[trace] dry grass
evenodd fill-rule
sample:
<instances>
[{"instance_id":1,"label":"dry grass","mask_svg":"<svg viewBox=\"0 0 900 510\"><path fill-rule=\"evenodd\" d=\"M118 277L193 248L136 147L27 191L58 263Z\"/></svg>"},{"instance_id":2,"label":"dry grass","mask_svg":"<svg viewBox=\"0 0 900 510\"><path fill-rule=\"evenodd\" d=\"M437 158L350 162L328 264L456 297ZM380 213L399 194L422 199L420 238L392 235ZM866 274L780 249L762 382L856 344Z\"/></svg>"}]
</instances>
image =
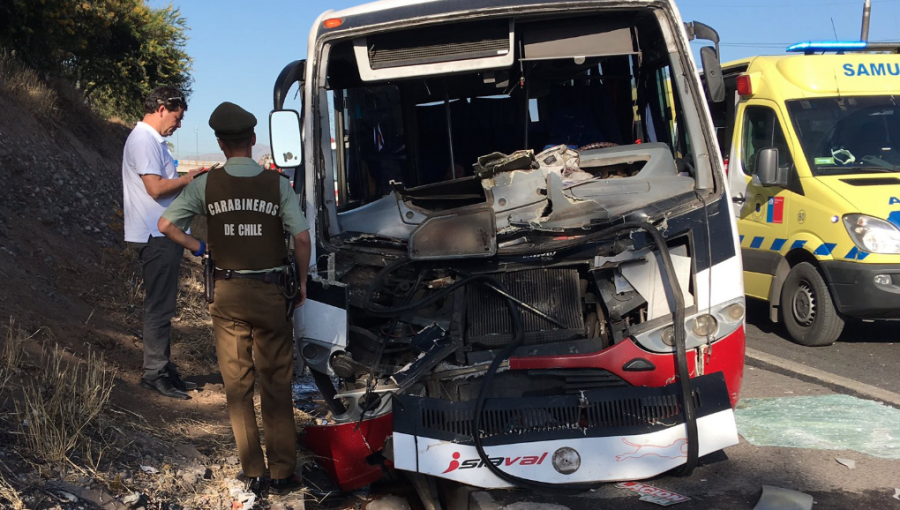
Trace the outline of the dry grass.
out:
<instances>
[{"instance_id":1,"label":"dry grass","mask_svg":"<svg viewBox=\"0 0 900 510\"><path fill-rule=\"evenodd\" d=\"M181 267L181 276L179 282L177 314L175 321L189 321L203 323L208 323L210 319L208 311L208 304L205 298L204 275L203 266L194 261L183 261Z\"/></svg>"},{"instance_id":2,"label":"dry grass","mask_svg":"<svg viewBox=\"0 0 900 510\"><path fill-rule=\"evenodd\" d=\"M0 393L2 393L11 379L19 373L24 355L24 345L26 338L23 332L15 328L15 320L10 316L7 332L5 346L0 356Z\"/></svg>"},{"instance_id":3,"label":"dry grass","mask_svg":"<svg viewBox=\"0 0 900 510\"><path fill-rule=\"evenodd\" d=\"M98 462L103 449L98 450L91 436L101 413L106 407L112 390L114 373L107 368L102 356L89 352L84 363L67 362L63 351L56 346L35 379L23 385L21 400L16 401L16 412L22 435L29 450L38 458L50 462L71 462L70 457L73 453L80 453L93 462Z\"/></svg>"},{"instance_id":4,"label":"dry grass","mask_svg":"<svg viewBox=\"0 0 900 510\"><path fill-rule=\"evenodd\" d=\"M36 72L26 67L16 58L14 54L5 49L0 49L0 89L4 90L18 99L37 115L42 117L55 118L58 114L56 106L58 98L57 92L46 85L40 78Z\"/></svg>"},{"instance_id":5,"label":"dry grass","mask_svg":"<svg viewBox=\"0 0 900 510\"><path fill-rule=\"evenodd\" d=\"M204 290L204 277L203 266L196 261L184 259L182 263L177 303L177 311L172 323L178 323L194 330L191 334L177 336L177 344L191 352L196 360L206 365L209 370L218 370L215 348L216 344Z\"/></svg>"},{"instance_id":6,"label":"dry grass","mask_svg":"<svg viewBox=\"0 0 900 510\"><path fill-rule=\"evenodd\" d=\"M5 503L5 506L0 505L0 508L8 508L11 510L23 510L26 508L24 502L20 496L19 492L11 485L7 481L0 473L0 504Z\"/></svg>"}]
</instances>

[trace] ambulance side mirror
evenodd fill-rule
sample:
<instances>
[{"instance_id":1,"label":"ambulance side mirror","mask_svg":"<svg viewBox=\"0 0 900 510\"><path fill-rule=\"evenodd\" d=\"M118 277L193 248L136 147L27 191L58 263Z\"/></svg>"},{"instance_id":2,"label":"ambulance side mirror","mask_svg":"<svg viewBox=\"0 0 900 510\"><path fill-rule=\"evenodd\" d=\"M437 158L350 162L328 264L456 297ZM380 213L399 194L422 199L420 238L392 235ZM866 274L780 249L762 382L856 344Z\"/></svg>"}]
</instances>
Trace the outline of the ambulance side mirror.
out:
<instances>
[{"instance_id":1,"label":"ambulance side mirror","mask_svg":"<svg viewBox=\"0 0 900 510\"><path fill-rule=\"evenodd\" d=\"M703 68L703 73L707 87L707 93L711 102L719 103L725 100L725 86L718 55L715 48L707 46L700 49L701 60Z\"/></svg>"},{"instance_id":2,"label":"ambulance side mirror","mask_svg":"<svg viewBox=\"0 0 900 510\"><path fill-rule=\"evenodd\" d=\"M760 185L764 187L788 187L788 168L780 168L778 164L779 158L778 149L773 147L761 149L756 155L756 167L755 176L758 180Z\"/></svg>"}]
</instances>

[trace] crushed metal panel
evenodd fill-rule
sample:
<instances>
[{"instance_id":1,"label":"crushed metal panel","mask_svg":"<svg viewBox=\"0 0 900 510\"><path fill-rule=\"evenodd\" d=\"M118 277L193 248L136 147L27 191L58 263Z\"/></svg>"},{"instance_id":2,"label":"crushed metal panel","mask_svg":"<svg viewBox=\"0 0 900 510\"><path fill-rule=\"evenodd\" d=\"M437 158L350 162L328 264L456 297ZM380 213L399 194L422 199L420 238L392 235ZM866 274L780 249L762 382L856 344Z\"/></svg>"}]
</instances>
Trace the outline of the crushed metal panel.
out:
<instances>
[{"instance_id":1,"label":"crushed metal panel","mask_svg":"<svg viewBox=\"0 0 900 510\"><path fill-rule=\"evenodd\" d=\"M507 172L497 175L492 179L483 181L484 186L490 190L493 196L493 209L496 216L497 228L502 231L511 225L522 224L529 224L538 220L542 215L548 204L547 197L544 192L546 188L546 180L544 174L539 170L523 170Z\"/></svg>"},{"instance_id":2,"label":"crushed metal panel","mask_svg":"<svg viewBox=\"0 0 900 510\"><path fill-rule=\"evenodd\" d=\"M651 252L647 257L642 260L627 264L621 267L622 274L626 279L648 303L648 321L668 315L670 311L666 291L661 275L659 257L655 252ZM686 308L694 304L693 296L687 291L690 287L691 258L670 254L684 299Z\"/></svg>"},{"instance_id":3,"label":"crushed metal panel","mask_svg":"<svg viewBox=\"0 0 900 510\"><path fill-rule=\"evenodd\" d=\"M580 199L569 195L564 192L564 187L561 176L555 173L550 173L547 177L547 191L551 206L551 212L539 222L546 228L582 226L590 223L590 219L601 218L608 218L609 214L605 207L596 201Z\"/></svg>"},{"instance_id":4,"label":"crushed metal panel","mask_svg":"<svg viewBox=\"0 0 900 510\"><path fill-rule=\"evenodd\" d=\"M429 217L411 235L409 241L409 256L411 260L440 260L456 258L485 258L494 256L497 252L496 222L493 209L482 209Z\"/></svg>"},{"instance_id":5,"label":"crushed metal panel","mask_svg":"<svg viewBox=\"0 0 900 510\"><path fill-rule=\"evenodd\" d=\"M320 278L310 276L307 285L307 302L294 310L294 332L295 340L300 343L300 352L307 364L311 367L332 376L333 374L328 362L333 352L346 349L348 325L347 314L349 285L336 281L327 281Z\"/></svg>"},{"instance_id":6,"label":"crushed metal panel","mask_svg":"<svg viewBox=\"0 0 900 510\"><path fill-rule=\"evenodd\" d=\"M403 213L396 192L392 192L388 195L370 203L352 210L338 214L339 223L342 231L347 232L374 234L401 240L407 240L417 225L405 222Z\"/></svg>"}]
</instances>

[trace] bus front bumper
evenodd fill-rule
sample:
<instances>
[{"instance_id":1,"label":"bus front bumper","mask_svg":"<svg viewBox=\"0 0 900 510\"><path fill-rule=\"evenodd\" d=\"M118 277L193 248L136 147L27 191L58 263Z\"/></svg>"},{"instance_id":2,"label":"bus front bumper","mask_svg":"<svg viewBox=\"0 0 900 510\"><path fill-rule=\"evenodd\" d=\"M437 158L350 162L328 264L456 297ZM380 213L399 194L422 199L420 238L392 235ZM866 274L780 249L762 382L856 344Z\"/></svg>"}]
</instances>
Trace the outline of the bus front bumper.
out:
<instances>
[{"instance_id":1,"label":"bus front bumper","mask_svg":"<svg viewBox=\"0 0 900 510\"><path fill-rule=\"evenodd\" d=\"M484 449L490 463L515 477L563 486L649 478L673 469L687 461L687 435L679 399L680 387L675 383L660 388L634 387L584 391L577 395L488 399L485 408L482 429ZM490 472L471 441L471 424L475 401L455 402L401 394L394 406L393 460L395 468L443 478L483 488L505 488L511 485ZM738 436L724 376L719 372L691 379L696 404L700 457L738 443Z\"/></svg>"}]
</instances>

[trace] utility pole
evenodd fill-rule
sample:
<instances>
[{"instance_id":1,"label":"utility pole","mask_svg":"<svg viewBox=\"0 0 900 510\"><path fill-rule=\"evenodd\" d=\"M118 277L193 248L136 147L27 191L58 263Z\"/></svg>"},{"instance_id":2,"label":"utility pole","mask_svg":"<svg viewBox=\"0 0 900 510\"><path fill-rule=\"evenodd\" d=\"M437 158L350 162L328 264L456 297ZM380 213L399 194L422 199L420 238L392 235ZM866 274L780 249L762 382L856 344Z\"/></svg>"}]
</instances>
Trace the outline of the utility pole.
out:
<instances>
[{"instance_id":1,"label":"utility pole","mask_svg":"<svg viewBox=\"0 0 900 510\"><path fill-rule=\"evenodd\" d=\"M196 159L199 160L199 127L195 125L195 149Z\"/></svg>"},{"instance_id":2,"label":"utility pole","mask_svg":"<svg viewBox=\"0 0 900 510\"><path fill-rule=\"evenodd\" d=\"M868 36L870 23L871 13L871 0L865 0L864 5L862 23L860 41L868 41Z\"/></svg>"}]
</instances>

